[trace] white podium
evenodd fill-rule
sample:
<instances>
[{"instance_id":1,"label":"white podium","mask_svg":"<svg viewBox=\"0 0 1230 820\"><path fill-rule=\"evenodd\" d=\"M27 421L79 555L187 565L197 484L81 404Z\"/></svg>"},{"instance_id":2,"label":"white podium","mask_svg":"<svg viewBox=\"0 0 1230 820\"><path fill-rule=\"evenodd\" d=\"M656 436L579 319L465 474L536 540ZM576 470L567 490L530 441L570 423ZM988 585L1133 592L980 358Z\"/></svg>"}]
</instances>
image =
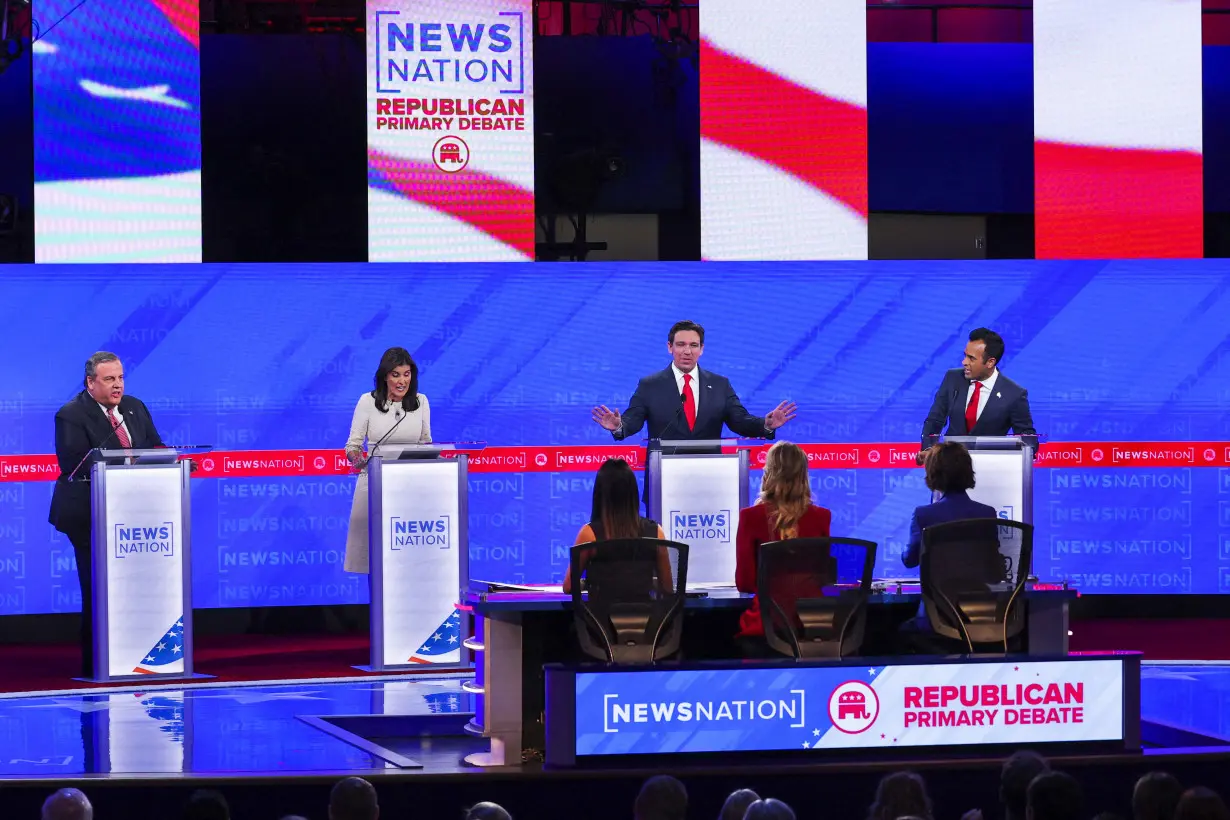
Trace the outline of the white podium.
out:
<instances>
[{"instance_id":1,"label":"white podium","mask_svg":"<svg viewBox=\"0 0 1230 820\"><path fill-rule=\"evenodd\" d=\"M469 668L471 652L461 644L469 636L468 619L459 608L463 586L468 584L467 470L468 458L465 452L442 458L443 451L457 450L455 445L434 444L426 445L383 445L368 462L371 625L371 657L365 671L397 671L427 664L442 668Z\"/></svg>"},{"instance_id":2,"label":"white podium","mask_svg":"<svg viewBox=\"0 0 1230 820\"><path fill-rule=\"evenodd\" d=\"M162 448L97 450L91 452L93 613L94 625L94 681L173 679L201 677L193 672L190 491L189 486L190 462L179 461L180 449ZM185 448L184 452L200 453L208 448Z\"/></svg>"},{"instance_id":3,"label":"white podium","mask_svg":"<svg viewBox=\"0 0 1230 820\"><path fill-rule=\"evenodd\" d=\"M1031 443L1013 436L995 437L945 436L944 441L961 443L969 450L975 471L976 487L967 493L971 499L994 507L999 513L999 517L1032 525L1033 497L1033 470L1034 448Z\"/></svg>"},{"instance_id":4,"label":"white podium","mask_svg":"<svg viewBox=\"0 0 1230 820\"><path fill-rule=\"evenodd\" d=\"M688 586L734 585L736 558L735 540L740 510L748 505L748 482L749 456L746 447L723 454L723 446L735 445L735 441L711 440L663 440L650 442L646 477L649 516L661 524L667 539L689 544Z\"/></svg>"}]
</instances>

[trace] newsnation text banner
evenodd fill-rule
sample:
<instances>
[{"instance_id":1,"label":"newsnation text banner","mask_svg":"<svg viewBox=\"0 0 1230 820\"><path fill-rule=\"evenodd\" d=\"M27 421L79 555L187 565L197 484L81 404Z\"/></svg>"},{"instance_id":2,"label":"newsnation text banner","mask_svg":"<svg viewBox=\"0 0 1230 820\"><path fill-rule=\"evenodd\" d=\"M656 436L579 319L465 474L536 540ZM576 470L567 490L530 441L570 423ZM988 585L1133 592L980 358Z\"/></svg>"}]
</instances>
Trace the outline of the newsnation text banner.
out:
<instances>
[{"instance_id":1,"label":"newsnation text banner","mask_svg":"<svg viewBox=\"0 0 1230 820\"><path fill-rule=\"evenodd\" d=\"M534 256L534 176L532 0L369 0L367 7L367 121L369 177L369 261L467 262L532 260Z\"/></svg>"},{"instance_id":2,"label":"newsnation text banner","mask_svg":"<svg viewBox=\"0 0 1230 820\"><path fill-rule=\"evenodd\" d=\"M1125 722L1125 706L1139 686L1139 656L1125 655L1046 662L1001 661L911 665L749 667L603 672L549 671L547 703L558 697L565 704L548 718L548 761L552 758L551 741L565 742L565 763L569 741L575 744L575 757L669 754L937 746L1011 745L1074 742L1135 742L1136 730ZM567 738L551 728L551 717L567 720L569 707L575 712L575 726Z\"/></svg>"}]
</instances>

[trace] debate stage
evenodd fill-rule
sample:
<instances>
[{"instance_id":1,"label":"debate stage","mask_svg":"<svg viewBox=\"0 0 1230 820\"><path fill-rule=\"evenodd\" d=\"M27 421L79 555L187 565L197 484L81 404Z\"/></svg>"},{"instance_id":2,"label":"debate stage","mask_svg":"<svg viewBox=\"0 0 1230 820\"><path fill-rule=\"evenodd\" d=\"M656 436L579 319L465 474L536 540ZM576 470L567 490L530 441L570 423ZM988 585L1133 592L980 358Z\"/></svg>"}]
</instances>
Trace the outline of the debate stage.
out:
<instances>
[{"instance_id":1,"label":"debate stage","mask_svg":"<svg viewBox=\"0 0 1230 820\"><path fill-rule=\"evenodd\" d=\"M523 765L484 770L464 765L462 757L482 747L482 740L463 731L475 700L461 688L465 674L420 674L345 680L255 681L242 684L209 682L38 693L10 693L0 696L0 787L14 816L33 816L38 803L55 787L71 784L85 788L102 817L139 791L148 816L167 816L178 809L190 789L206 785L224 790L237 816L322 815L331 782L353 773L376 781L387 816L405 816L427 804L458 809L479 800L498 800L514 813L528 816L546 793L567 801L598 790L612 798L587 807L587 815L600 819L625 817L639 781L652 772L675 771L689 785L698 816L715 815L726 792L747 785L768 794L805 801L824 783L840 784L830 799L855 811L864 809L875 782L885 771L908 766L925 773L937 798L937 816L977 805L993 805L999 760L996 756L935 758L903 753L856 760L845 753L779 756L762 764L717 759L703 763L610 766L551 770L531 758ZM1148 769L1169 769L1185 782L1207 782L1230 761L1230 664L1165 664L1147 663L1142 667L1141 692L1144 750L1133 754L1053 755L1063 769L1085 771L1089 805L1118 806L1129 792L1121 786ZM967 806L945 805L944 798L972 801Z\"/></svg>"}]
</instances>

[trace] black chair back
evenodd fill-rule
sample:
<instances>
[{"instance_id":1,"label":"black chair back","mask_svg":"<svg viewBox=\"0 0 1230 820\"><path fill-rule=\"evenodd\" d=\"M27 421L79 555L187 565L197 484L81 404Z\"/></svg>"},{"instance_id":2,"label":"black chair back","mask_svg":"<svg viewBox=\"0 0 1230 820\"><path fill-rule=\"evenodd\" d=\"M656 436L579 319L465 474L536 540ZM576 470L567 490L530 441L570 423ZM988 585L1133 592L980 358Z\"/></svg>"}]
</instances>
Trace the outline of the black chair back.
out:
<instances>
[{"instance_id":1,"label":"black chair back","mask_svg":"<svg viewBox=\"0 0 1230 820\"><path fill-rule=\"evenodd\" d=\"M571 549L572 597L577 636L582 650L593 658L615 664L649 663L677 654L681 643L687 572L688 545L659 539L642 538L610 540L577 545Z\"/></svg>"},{"instance_id":2,"label":"black chair back","mask_svg":"<svg viewBox=\"0 0 1230 820\"><path fill-rule=\"evenodd\" d=\"M1008 640L1024 632L1025 610L1022 592L1031 570L1033 527L1024 523L999 519L983 518L954 521L925 528L922 533L921 579L924 607L932 629L937 635L962 642L968 651L1008 651Z\"/></svg>"},{"instance_id":3,"label":"black chair back","mask_svg":"<svg viewBox=\"0 0 1230 820\"><path fill-rule=\"evenodd\" d=\"M873 542L843 538L797 538L761 544L758 551L758 596L766 643L777 652L795 658L842 657L858 654L865 632L867 602L870 592L877 545Z\"/></svg>"}]
</instances>

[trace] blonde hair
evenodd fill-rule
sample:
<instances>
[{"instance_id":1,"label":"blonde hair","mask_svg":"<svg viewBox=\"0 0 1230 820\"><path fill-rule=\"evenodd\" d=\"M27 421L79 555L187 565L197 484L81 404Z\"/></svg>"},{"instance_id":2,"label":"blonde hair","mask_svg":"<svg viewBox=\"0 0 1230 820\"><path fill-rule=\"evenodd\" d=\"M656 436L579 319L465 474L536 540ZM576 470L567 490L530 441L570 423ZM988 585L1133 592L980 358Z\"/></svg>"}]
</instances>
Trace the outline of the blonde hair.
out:
<instances>
[{"instance_id":1,"label":"blonde hair","mask_svg":"<svg viewBox=\"0 0 1230 820\"><path fill-rule=\"evenodd\" d=\"M811 503L807 456L799 446L787 441L779 441L770 448L766 458L759 501L774 508L776 529L784 533L794 530Z\"/></svg>"}]
</instances>

